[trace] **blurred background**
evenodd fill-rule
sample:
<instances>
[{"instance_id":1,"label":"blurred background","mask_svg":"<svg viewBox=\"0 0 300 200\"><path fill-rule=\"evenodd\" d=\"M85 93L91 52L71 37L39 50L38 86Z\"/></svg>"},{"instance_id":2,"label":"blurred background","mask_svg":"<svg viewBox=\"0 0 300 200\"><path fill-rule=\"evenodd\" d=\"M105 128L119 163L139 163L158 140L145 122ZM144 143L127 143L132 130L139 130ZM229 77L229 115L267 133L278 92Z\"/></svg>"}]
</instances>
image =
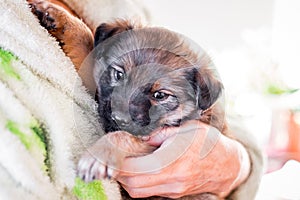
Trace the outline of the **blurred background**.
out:
<instances>
[{"instance_id":1,"label":"blurred background","mask_svg":"<svg viewBox=\"0 0 300 200\"><path fill-rule=\"evenodd\" d=\"M266 163L265 175L263 179L260 192L257 199L300 199L300 163L300 72L300 0L212 0L208 1L200 0L189 0L185 1L179 0L142 0L152 15L154 24L165 27L188 36L208 52L216 65L225 86L227 111L241 116L245 120L247 128L252 131L262 148L266 156Z\"/></svg>"}]
</instances>

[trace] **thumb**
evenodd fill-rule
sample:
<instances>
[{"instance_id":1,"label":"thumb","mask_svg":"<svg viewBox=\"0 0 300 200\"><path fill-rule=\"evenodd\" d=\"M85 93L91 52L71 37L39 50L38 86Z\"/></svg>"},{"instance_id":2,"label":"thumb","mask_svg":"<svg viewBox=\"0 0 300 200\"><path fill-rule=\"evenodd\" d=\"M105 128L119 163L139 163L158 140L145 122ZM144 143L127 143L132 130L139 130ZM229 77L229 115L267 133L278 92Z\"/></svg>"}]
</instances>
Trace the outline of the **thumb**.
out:
<instances>
[{"instance_id":1,"label":"thumb","mask_svg":"<svg viewBox=\"0 0 300 200\"><path fill-rule=\"evenodd\" d=\"M146 142L150 145L153 146L161 146L162 143L169 138L176 134L179 131L176 128L172 127L162 127L164 128L160 128L151 133L150 136Z\"/></svg>"},{"instance_id":2,"label":"thumb","mask_svg":"<svg viewBox=\"0 0 300 200\"><path fill-rule=\"evenodd\" d=\"M156 129L155 131L151 133L149 137L145 137L145 142L152 146L161 146L162 143L169 138L175 135L176 134L184 133L188 133L188 132L207 127L208 126L204 124L198 120L191 120L187 122L186 122L179 127L164 127Z\"/></svg>"}]
</instances>

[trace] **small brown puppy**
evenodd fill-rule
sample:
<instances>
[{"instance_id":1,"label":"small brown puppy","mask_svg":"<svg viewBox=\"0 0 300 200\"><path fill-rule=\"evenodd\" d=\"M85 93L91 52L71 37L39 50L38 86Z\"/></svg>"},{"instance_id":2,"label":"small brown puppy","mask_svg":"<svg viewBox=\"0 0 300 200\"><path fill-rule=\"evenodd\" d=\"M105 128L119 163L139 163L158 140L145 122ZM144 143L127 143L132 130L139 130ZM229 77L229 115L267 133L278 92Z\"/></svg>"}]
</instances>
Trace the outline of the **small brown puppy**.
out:
<instances>
[{"instance_id":1,"label":"small brown puppy","mask_svg":"<svg viewBox=\"0 0 300 200\"><path fill-rule=\"evenodd\" d=\"M94 41L95 47L93 54L95 61L95 80L97 84L97 99L99 103L98 109L102 125L107 134L98 140L82 157L78 165L78 174L84 181L91 181L95 179L109 178L117 176L117 172L121 168L123 160L127 157L145 155L153 152L156 148L148 145L136 136L141 135L146 135L158 128L174 126L179 126L187 120L196 119L212 125L227 135L226 124L224 118L224 111L217 101L222 93L222 85L217 76L213 65L210 59L203 50L192 47L191 43L184 37L178 34L162 28L151 28L132 24L127 21L120 20L113 23L103 24L97 28ZM65 52L72 60L78 69L85 56L91 51L91 35L86 26L79 20L62 7L50 2L30 0L33 13L37 15L41 23L61 44ZM219 199L216 195L208 194L201 194L180 198L184 199ZM122 191L123 199L132 199L126 192ZM167 199L160 197L150 197L146 199Z\"/></svg>"},{"instance_id":2,"label":"small brown puppy","mask_svg":"<svg viewBox=\"0 0 300 200\"><path fill-rule=\"evenodd\" d=\"M193 49L190 42L183 36L162 28L157 28L137 26L126 21L117 21L109 24L103 24L98 27L95 34L95 48L94 53L95 63L95 80L97 84L100 119L104 129L108 134L95 143L80 160L78 167L80 177L86 181L117 176L117 171L121 168L123 160L130 156L141 156L152 152L156 149L134 136L150 134L156 128L175 126L179 126L187 120L198 119L219 129L223 134L227 133L224 121L224 113L217 101L222 92L222 85L217 76L213 64L202 49ZM208 194L194 196L181 198L183 199L214 199L218 197ZM147 199L158 199L161 197L153 197Z\"/></svg>"}]
</instances>

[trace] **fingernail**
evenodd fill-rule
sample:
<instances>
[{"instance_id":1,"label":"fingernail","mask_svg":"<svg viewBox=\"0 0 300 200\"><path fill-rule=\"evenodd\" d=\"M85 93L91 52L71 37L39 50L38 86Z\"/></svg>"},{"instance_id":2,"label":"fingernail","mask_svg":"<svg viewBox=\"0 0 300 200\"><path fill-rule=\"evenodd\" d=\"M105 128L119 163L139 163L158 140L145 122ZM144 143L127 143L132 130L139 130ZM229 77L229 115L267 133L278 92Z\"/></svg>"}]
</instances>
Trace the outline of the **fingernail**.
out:
<instances>
[{"instance_id":1,"label":"fingernail","mask_svg":"<svg viewBox=\"0 0 300 200\"><path fill-rule=\"evenodd\" d=\"M148 135L144 136L143 136L140 138L144 141L148 141L150 138L150 136Z\"/></svg>"}]
</instances>

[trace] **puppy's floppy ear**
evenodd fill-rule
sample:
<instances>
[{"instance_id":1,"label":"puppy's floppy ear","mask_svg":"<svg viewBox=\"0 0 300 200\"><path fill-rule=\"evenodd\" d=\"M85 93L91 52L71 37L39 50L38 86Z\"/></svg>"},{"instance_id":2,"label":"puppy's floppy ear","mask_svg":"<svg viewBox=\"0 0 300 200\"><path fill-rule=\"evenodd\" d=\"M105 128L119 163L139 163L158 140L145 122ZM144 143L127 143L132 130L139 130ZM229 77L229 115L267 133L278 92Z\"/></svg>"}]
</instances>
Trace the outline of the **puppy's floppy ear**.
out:
<instances>
[{"instance_id":1,"label":"puppy's floppy ear","mask_svg":"<svg viewBox=\"0 0 300 200\"><path fill-rule=\"evenodd\" d=\"M141 25L128 20L122 20L120 19L115 21L111 23L103 23L98 26L95 32L94 43L94 45L95 47L106 39L113 36L114 35L122 32L125 31L140 27Z\"/></svg>"},{"instance_id":2,"label":"puppy's floppy ear","mask_svg":"<svg viewBox=\"0 0 300 200\"><path fill-rule=\"evenodd\" d=\"M218 77L215 70L209 67L205 66L201 66L200 68L194 68L188 71L187 76L189 77L187 77L189 81L192 85L195 91L198 109L205 110L207 109L215 103L221 94L223 89L223 86Z\"/></svg>"}]
</instances>

